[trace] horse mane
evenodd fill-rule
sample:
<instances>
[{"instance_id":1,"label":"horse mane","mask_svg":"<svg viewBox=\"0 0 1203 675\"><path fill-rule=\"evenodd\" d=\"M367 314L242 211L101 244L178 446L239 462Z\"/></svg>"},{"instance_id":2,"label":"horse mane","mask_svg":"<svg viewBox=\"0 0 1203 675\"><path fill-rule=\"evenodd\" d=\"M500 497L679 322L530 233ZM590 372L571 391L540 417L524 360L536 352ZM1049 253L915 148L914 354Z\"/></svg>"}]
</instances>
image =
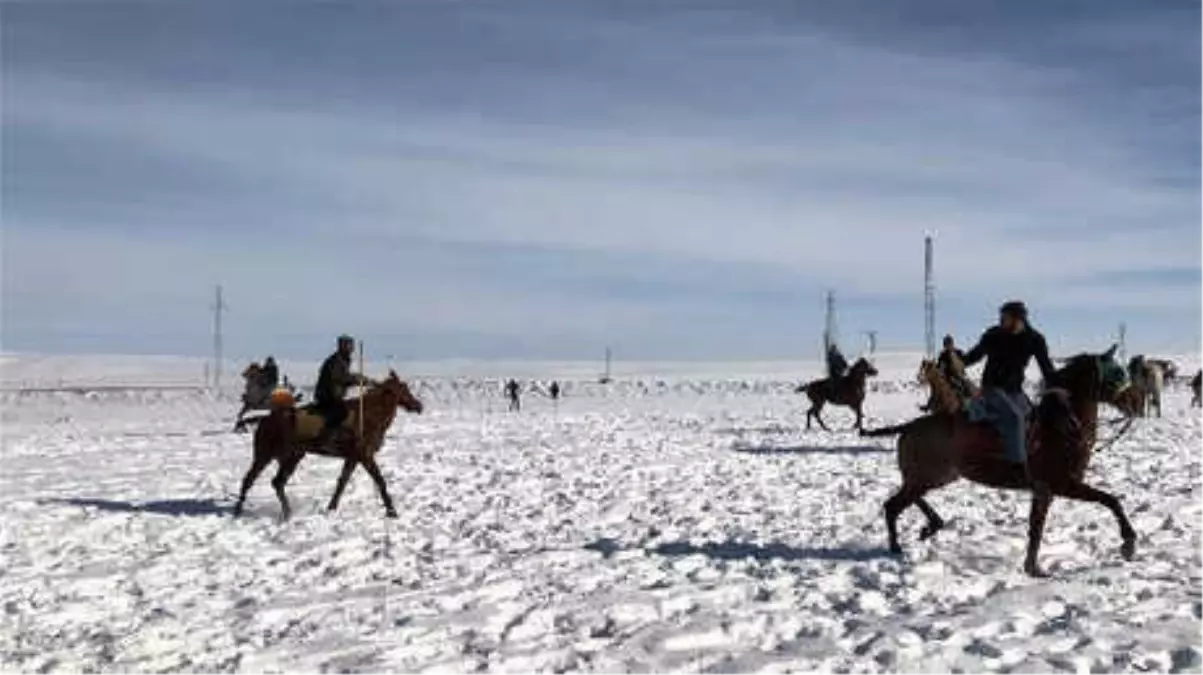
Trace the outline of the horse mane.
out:
<instances>
[{"instance_id":1,"label":"horse mane","mask_svg":"<svg viewBox=\"0 0 1203 675\"><path fill-rule=\"evenodd\" d=\"M1083 352L1064 359L1064 364L1061 368L1057 369L1057 373L1063 373L1073 368L1092 362L1097 356L1093 354Z\"/></svg>"}]
</instances>

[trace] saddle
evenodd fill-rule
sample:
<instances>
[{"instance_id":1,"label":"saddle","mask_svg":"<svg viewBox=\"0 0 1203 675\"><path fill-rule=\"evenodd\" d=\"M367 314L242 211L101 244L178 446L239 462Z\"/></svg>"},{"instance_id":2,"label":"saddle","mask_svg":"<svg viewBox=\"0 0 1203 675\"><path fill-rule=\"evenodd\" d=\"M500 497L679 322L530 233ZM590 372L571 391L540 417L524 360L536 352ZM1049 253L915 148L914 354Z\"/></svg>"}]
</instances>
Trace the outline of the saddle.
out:
<instances>
[{"instance_id":1,"label":"saddle","mask_svg":"<svg viewBox=\"0 0 1203 675\"><path fill-rule=\"evenodd\" d=\"M954 445L962 451L981 456L1000 459L1005 457L1002 434L995 421L987 416L983 408L977 408L980 399L976 398L965 402L961 415L963 424L958 425L954 438ZM1029 459L1040 453L1042 433L1041 421L1049 409L1049 397L1057 394L1046 394L1037 405L1031 407L1026 416L1025 423L1025 448Z\"/></svg>"}]
</instances>

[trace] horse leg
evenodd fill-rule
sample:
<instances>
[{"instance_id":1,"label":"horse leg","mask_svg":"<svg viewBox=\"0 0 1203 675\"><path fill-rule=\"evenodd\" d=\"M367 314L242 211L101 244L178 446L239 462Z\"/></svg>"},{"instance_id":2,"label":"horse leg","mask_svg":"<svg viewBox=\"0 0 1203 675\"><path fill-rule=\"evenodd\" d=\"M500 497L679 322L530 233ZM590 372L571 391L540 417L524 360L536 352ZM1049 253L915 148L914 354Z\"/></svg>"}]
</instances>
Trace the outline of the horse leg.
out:
<instances>
[{"instance_id":1,"label":"horse leg","mask_svg":"<svg viewBox=\"0 0 1203 675\"><path fill-rule=\"evenodd\" d=\"M898 491L886 500L884 507L888 536L888 542L890 553L897 555L903 552L902 548L898 540L897 527L897 521L900 514L908 507L921 499L922 492L905 484Z\"/></svg>"},{"instance_id":2,"label":"horse leg","mask_svg":"<svg viewBox=\"0 0 1203 675\"><path fill-rule=\"evenodd\" d=\"M830 428L826 425L821 416L822 405L820 405L819 409L816 410L815 416L816 420L821 428L825 431L830 432Z\"/></svg>"},{"instance_id":3,"label":"horse leg","mask_svg":"<svg viewBox=\"0 0 1203 675\"><path fill-rule=\"evenodd\" d=\"M922 529L919 536L919 541L924 541L932 537L945 526L945 522L928 502L921 496L915 499L916 506L922 511L929 522Z\"/></svg>"},{"instance_id":4,"label":"horse leg","mask_svg":"<svg viewBox=\"0 0 1203 675\"><path fill-rule=\"evenodd\" d=\"M1042 481L1038 481L1034 484L1029 521L1029 536L1028 547L1024 564L1024 570L1029 576L1038 577L1045 577L1048 575L1038 566L1038 556L1048 511L1052 501L1052 493L1047 484Z\"/></svg>"},{"instance_id":5,"label":"horse leg","mask_svg":"<svg viewBox=\"0 0 1203 675\"><path fill-rule=\"evenodd\" d=\"M1121 554L1125 560L1131 560L1135 552L1136 533L1118 499L1114 495L1083 483L1074 483L1056 490L1056 494L1071 499L1101 504L1113 513L1118 523L1122 540Z\"/></svg>"},{"instance_id":6,"label":"horse leg","mask_svg":"<svg viewBox=\"0 0 1203 675\"><path fill-rule=\"evenodd\" d=\"M386 516L390 518L396 518L397 514L390 496L388 493L384 478L373 456L367 456L362 461L365 468L375 483L385 507L386 511Z\"/></svg>"},{"instance_id":7,"label":"horse leg","mask_svg":"<svg viewBox=\"0 0 1203 675\"><path fill-rule=\"evenodd\" d=\"M291 508L284 491L284 487L305 454L298 452L294 453L280 459L279 462L279 468L276 475L272 481L272 485L275 490L282 509L281 520L288 520L291 515Z\"/></svg>"},{"instance_id":8,"label":"horse leg","mask_svg":"<svg viewBox=\"0 0 1203 675\"><path fill-rule=\"evenodd\" d=\"M326 510L332 512L336 510L344 490L356 466L357 462L357 458L346 458L338 479L336 485L335 490Z\"/></svg>"},{"instance_id":9,"label":"horse leg","mask_svg":"<svg viewBox=\"0 0 1203 675\"><path fill-rule=\"evenodd\" d=\"M253 459L252 464L245 475L241 487L239 497L233 509L233 514L237 516L241 515L246 497L250 489L258 477L270 462L272 457L267 453L256 453Z\"/></svg>"},{"instance_id":10,"label":"horse leg","mask_svg":"<svg viewBox=\"0 0 1203 675\"><path fill-rule=\"evenodd\" d=\"M808 412L808 424L807 429L810 430L809 420L809 416L812 415L819 425L822 430L826 431L830 431L830 430L822 419L821 415L821 411L824 405L823 401L819 400L814 402L811 409Z\"/></svg>"},{"instance_id":11,"label":"horse leg","mask_svg":"<svg viewBox=\"0 0 1203 675\"><path fill-rule=\"evenodd\" d=\"M854 409L856 416L855 428L859 431L863 431L863 413L862 404L858 402L854 407Z\"/></svg>"}]
</instances>

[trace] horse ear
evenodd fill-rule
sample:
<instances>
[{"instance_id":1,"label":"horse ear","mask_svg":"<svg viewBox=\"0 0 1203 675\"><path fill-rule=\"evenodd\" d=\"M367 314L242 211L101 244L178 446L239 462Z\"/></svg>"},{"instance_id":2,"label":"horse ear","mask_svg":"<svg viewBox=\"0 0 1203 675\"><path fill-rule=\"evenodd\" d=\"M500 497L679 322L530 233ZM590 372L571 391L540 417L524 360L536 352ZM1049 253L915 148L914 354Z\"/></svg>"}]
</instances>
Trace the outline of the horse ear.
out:
<instances>
[{"instance_id":1,"label":"horse ear","mask_svg":"<svg viewBox=\"0 0 1203 675\"><path fill-rule=\"evenodd\" d=\"M1103 358L1109 360L1114 358L1118 348L1118 344L1113 344L1107 351L1102 354Z\"/></svg>"},{"instance_id":2,"label":"horse ear","mask_svg":"<svg viewBox=\"0 0 1203 675\"><path fill-rule=\"evenodd\" d=\"M389 376L392 378L399 379L398 375L397 374L394 369L390 368L389 371Z\"/></svg>"}]
</instances>

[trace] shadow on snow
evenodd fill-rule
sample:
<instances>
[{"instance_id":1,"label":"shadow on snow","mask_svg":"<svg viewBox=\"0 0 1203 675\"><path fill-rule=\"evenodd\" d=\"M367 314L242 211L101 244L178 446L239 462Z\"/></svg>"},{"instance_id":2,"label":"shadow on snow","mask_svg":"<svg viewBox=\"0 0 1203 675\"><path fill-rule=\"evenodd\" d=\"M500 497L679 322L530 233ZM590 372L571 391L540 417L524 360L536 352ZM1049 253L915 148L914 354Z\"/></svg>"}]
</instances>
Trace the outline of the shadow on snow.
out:
<instances>
[{"instance_id":1,"label":"shadow on snow","mask_svg":"<svg viewBox=\"0 0 1203 675\"><path fill-rule=\"evenodd\" d=\"M734 452L753 455L848 455L877 454L894 452L894 448L874 445L834 446L799 445L776 445L770 444L748 445L736 444L730 449Z\"/></svg>"},{"instance_id":2,"label":"shadow on snow","mask_svg":"<svg viewBox=\"0 0 1203 675\"><path fill-rule=\"evenodd\" d=\"M96 508L101 511L121 513L144 513L174 516L198 516L221 515L230 513L231 508L213 499L184 499L137 502L114 500L81 498L43 500L39 503L46 504Z\"/></svg>"},{"instance_id":3,"label":"shadow on snow","mask_svg":"<svg viewBox=\"0 0 1203 675\"><path fill-rule=\"evenodd\" d=\"M893 557L886 547L863 548L855 547L825 548L805 547L793 547L782 543L757 544L741 542L709 542L698 544L683 542L667 542L644 550L647 554L674 557L700 554L715 560L745 560L751 558L759 561L776 560L794 561L803 560L837 561L858 562ZM619 551L636 549L624 547L616 540L603 538L588 544L583 548L599 553L606 559Z\"/></svg>"}]
</instances>

